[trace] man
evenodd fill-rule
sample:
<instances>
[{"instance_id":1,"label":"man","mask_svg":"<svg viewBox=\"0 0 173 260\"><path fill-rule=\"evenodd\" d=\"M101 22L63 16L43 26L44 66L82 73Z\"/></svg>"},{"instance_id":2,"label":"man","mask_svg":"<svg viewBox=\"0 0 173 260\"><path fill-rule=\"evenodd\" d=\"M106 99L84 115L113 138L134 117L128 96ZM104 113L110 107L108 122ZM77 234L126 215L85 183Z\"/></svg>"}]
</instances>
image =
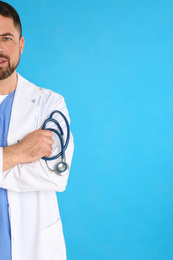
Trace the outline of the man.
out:
<instances>
[{"instance_id":1,"label":"man","mask_svg":"<svg viewBox=\"0 0 173 260\"><path fill-rule=\"evenodd\" d=\"M57 154L61 148L56 146L57 140L54 141L52 132L48 130L41 130L43 123L50 115L53 110L60 110L69 120L68 113L63 97L55 93L50 90L37 87L20 76L16 71L24 45L24 39L22 35L22 31L20 19L15 9L5 2L0 1L0 188L0 260L66 260L66 252L60 216L55 191L61 192L65 190L67 182L68 175L60 176L53 171L49 170L45 162L41 157L48 157L52 154ZM70 166L73 152L73 138L70 134L70 142L65 154L67 162ZM65 124L60 116L54 115L60 123L66 135L66 128ZM49 166L52 170L55 165L60 159L49 162Z\"/></svg>"}]
</instances>

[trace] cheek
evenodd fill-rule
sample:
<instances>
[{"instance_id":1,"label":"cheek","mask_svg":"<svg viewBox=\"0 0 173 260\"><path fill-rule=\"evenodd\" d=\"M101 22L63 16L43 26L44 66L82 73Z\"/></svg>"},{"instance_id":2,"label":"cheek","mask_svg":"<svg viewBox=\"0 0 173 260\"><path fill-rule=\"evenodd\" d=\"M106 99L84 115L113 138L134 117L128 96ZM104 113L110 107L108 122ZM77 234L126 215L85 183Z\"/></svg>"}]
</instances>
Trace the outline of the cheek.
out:
<instances>
[{"instance_id":1,"label":"cheek","mask_svg":"<svg viewBox=\"0 0 173 260\"><path fill-rule=\"evenodd\" d=\"M15 46L14 45L12 51L11 49L12 56L17 58L20 54L21 52L20 46L18 45Z\"/></svg>"},{"instance_id":2,"label":"cheek","mask_svg":"<svg viewBox=\"0 0 173 260\"><path fill-rule=\"evenodd\" d=\"M16 48L12 50L11 48L9 55L11 63L14 64L18 62L20 57L20 49L19 46L17 50Z\"/></svg>"}]
</instances>

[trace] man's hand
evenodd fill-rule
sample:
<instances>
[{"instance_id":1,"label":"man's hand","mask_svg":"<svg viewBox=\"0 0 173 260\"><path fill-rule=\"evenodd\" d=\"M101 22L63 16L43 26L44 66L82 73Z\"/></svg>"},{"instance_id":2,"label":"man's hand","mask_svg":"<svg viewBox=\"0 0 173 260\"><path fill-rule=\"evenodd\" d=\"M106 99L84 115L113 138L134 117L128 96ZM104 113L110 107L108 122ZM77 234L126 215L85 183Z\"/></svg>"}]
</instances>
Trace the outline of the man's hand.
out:
<instances>
[{"instance_id":1,"label":"man's hand","mask_svg":"<svg viewBox=\"0 0 173 260\"><path fill-rule=\"evenodd\" d=\"M3 171L7 170L15 165L20 164L30 163L35 161L43 157L49 157L51 154L53 142L52 136L52 132L48 130L43 130L39 129L33 132L32 132L26 136L18 143L14 145L5 147L3 149Z\"/></svg>"}]
</instances>

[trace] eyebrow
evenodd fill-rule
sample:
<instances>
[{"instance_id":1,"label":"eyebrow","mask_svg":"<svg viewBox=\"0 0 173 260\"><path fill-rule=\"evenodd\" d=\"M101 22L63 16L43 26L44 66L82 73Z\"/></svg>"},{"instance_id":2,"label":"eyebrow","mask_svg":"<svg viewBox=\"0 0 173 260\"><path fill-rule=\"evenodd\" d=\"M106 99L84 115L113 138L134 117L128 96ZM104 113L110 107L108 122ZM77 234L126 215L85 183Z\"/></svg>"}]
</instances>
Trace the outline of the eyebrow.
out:
<instances>
[{"instance_id":1,"label":"eyebrow","mask_svg":"<svg viewBox=\"0 0 173 260\"><path fill-rule=\"evenodd\" d=\"M0 34L0 37L9 36L13 37L14 39L14 35L10 33L6 32L8 33Z\"/></svg>"}]
</instances>

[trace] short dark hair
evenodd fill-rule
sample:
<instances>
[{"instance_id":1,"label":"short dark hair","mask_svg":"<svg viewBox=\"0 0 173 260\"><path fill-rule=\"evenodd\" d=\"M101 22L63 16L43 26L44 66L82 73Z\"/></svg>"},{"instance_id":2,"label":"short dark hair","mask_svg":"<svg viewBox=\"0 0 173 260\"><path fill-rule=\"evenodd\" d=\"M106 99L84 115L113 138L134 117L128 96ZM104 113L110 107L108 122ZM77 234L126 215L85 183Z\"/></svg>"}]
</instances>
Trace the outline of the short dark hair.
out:
<instances>
[{"instance_id":1,"label":"short dark hair","mask_svg":"<svg viewBox=\"0 0 173 260\"><path fill-rule=\"evenodd\" d=\"M0 15L4 16L5 17L9 17L13 19L13 22L15 26L19 33L21 39L22 33L22 27L21 23L20 18L17 12L12 6L5 2L1 1L0 2Z\"/></svg>"}]
</instances>

